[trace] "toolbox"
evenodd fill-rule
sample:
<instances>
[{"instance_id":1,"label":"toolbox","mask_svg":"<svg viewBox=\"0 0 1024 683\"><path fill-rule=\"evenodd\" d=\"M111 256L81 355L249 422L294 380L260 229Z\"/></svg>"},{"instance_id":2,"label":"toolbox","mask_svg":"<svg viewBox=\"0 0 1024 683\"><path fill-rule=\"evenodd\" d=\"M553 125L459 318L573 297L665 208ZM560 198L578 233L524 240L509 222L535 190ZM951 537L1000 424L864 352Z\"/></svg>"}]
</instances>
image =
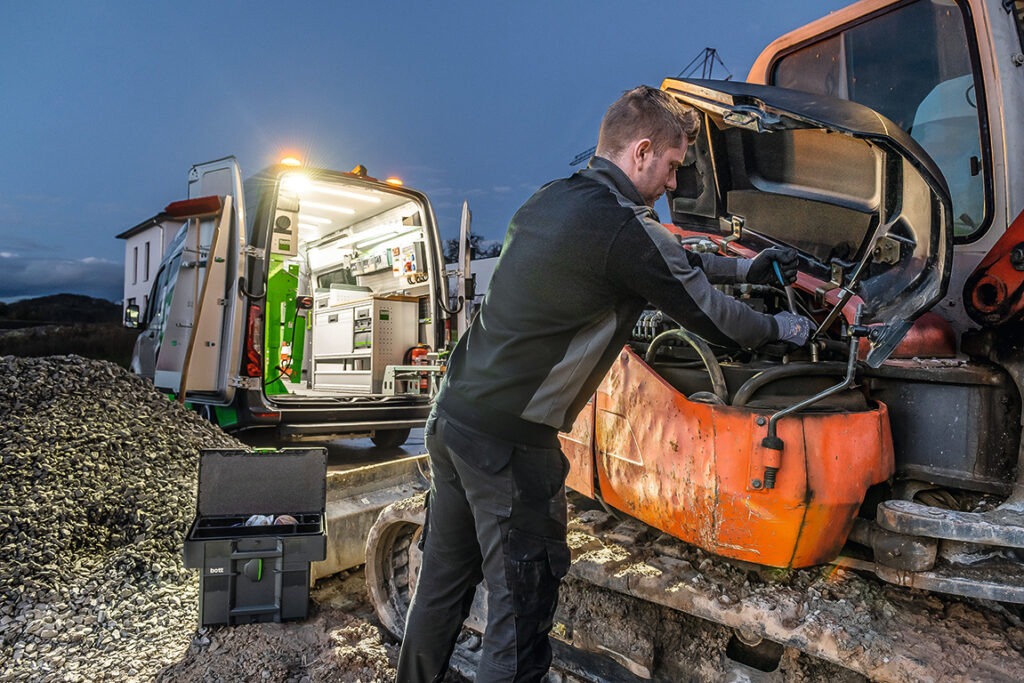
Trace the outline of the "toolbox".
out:
<instances>
[{"instance_id":1,"label":"toolbox","mask_svg":"<svg viewBox=\"0 0 1024 683\"><path fill-rule=\"evenodd\" d=\"M326 558L325 508L326 498L326 448L274 450L206 449L200 452L196 516L184 544L184 566L200 570L199 618L202 626L302 619L308 615L310 563Z\"/></svg>"}]
</instances>

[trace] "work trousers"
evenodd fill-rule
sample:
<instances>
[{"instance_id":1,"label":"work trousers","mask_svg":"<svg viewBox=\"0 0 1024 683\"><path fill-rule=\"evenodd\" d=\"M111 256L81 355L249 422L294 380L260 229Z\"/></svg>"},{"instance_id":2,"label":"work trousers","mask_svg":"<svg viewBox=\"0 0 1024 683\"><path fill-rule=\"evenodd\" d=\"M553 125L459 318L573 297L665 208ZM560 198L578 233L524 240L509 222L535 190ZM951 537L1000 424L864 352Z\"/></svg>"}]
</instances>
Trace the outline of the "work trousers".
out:
<instances>
[{"instance_id":1,"label":"work trousers","mask_svg":"<svg viewBox=\"0 0 1024 683\"><path fill-rule=\"evenodd\" d=\"M552 654L548 638L557 602L559 584L569 568L570 556L566 541L566 502L564 484L569 464L558 447L543 448L514 443L482 433L451 418L436 406L424 429L432 476L420 572L409 610L398 666L398 683L442 682L462 624L470 611L477 585L483 580L487 590L487 621L475 683L541 681L550 666Z\"/></svg>"}]
</instances>

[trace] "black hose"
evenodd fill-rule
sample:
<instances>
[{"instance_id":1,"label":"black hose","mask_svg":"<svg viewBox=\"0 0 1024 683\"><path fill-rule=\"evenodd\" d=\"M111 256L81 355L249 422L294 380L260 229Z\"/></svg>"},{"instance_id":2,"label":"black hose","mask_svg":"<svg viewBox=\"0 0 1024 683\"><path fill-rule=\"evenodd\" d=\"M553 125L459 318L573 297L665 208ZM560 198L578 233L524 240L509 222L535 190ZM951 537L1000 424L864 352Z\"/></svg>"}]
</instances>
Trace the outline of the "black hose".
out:
<instances>
[{"instance_id":1,"label":"black hose","mask_svg":"<svg viewBox=\"0 0 1024 683\"><path fill-rule=\"evenodd\" d=\"M292 327L289 344L292 350L292 355L289 359L287 367L284 364L279 362L276 369L280 371L278 375L272 379L268 380L264 382L264 388L283 378L291 367L294 360L294 342L297 324L298 310L298 305L296 304L292 320Z\"/></svg>"},{"instance_id":2,"label":"black hose","mask_svg":"<svg viewBox=\"0 0 1024 683\"><path fill-rule=\"evenodd\" d=\"M438 298L438 305L443 311L451 316L457 315L459 313L464 309L465 301L464 297L458 295L458 305L453 309L449 309L445 303Z\"/></svg>"},{"instance_id":3,"label":"black hose","mask_svg":"<svg viewBox=\"0 0 1024 683\"><path fill-rule=\"evenodd\" d=\"M265 284L262 294L256 294L249 291L246 287L246 280L245 276L239 276L239 290L247 297L253 299L262 299L266 297L267 293L267 288Z\"/></svg>"},{"instance_id":4,"label":"black hose","mask_svg":"<svg viewBox=\"0 0 1024 683\"><path fill-rule=\"evenodd\" d=\"M742 407L747 404L754 394L769 384L779 380L796 376L844 376L848 365L843 362L797 362L770 368L760 372L747 380L737 391L733 399L732 405L736 407Z\"/></svg>"},{"instance_id":5,"label":"black hose","mask_svg":"<svg viewBox=\"0 0 1024 683\"><path fill-rule=\"evenodd\" d=\"M702 339L682 328L668 330L657 335L651 342L645 356L645 362L651 366L656 358L658 349L669 339L675 338L684 341L697 351L709 374L714 394L721 400L723 404L728 402L728 389L721 367L709 345Z\"/></svg>"}]
</instances>

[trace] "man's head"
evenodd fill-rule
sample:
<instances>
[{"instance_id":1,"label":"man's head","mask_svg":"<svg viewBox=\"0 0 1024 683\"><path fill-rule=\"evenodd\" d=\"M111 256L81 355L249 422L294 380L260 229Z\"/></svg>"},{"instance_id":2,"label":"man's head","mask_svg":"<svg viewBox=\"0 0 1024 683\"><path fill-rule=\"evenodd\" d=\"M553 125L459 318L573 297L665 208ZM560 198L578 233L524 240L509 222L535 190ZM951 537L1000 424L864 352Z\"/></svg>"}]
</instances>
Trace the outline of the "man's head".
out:
<instances>
[{"instance_id":1,"label":"man's head","mask_svg":"<svg viewBox=\"0 0 1024 683\"><path fill-rule=\"evenodd\" d=\"M647 86L641 86L626 92L610 106L602 120L596 154L613 162L622 169L633 182L646 204L652 206L664 191L674 189L676 171L683 161L687 146L695 140L700 126L700 120L696 111L683 105L664 92Z\"/></svg>"}]
</instances>

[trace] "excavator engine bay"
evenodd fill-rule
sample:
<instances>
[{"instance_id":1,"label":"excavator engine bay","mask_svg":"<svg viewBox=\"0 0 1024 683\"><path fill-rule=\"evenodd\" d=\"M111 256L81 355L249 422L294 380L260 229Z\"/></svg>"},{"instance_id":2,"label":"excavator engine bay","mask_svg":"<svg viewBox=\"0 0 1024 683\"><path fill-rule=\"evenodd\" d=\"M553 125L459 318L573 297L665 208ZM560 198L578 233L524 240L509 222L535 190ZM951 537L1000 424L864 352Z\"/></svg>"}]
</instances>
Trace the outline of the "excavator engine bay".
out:
<instances>
[{"instance_id":1,"label":"excavator engine bay","mask_svg":"<svg viewBox=\"0 0 1024 683\"><path fill-rule=\"evenodd\" d=\"M607 507L722 557L785 569L837 562L871 569L887 580L908 585L927 585L942 591L1014 602L1024 602L1014 528L980 516L973 536L943 539L918 518L938 515L995 515L1010 492L1020 440L1020 392L1012 377L1000 367L956 355L956 339L943 320L930 313L920 317L877 369L866 364L872 330L846 318L860 302L802 272L797 286L719 285L720 290L767 314L794 309L818 323L832 321L804 348L775 342L754 350L712 347L654 307L641 313L628 343L570 433L562 435L563 448L572 465L567 485ZM688 247L709 250L715 243L705 238L680 239ZM968 563L977 566L970 578L962 575ZM992 543L991 536L1002 534L1004 547Z\"/></svg>"}]
</instances>

